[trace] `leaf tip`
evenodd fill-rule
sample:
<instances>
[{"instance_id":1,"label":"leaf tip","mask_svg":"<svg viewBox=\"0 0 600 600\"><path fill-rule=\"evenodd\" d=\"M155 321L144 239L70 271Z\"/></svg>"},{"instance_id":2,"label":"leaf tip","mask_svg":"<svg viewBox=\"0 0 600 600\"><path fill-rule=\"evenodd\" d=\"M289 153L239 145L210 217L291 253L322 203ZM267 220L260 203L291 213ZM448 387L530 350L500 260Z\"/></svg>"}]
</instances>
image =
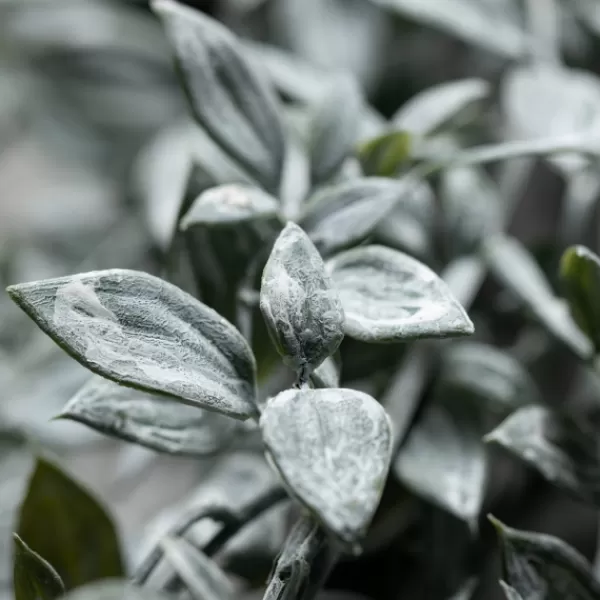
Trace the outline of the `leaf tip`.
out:
<instances>
[{"instance_id":1,"label":"leaf tip","mask_svg":"<svg viewBox=\"0 0 600 600\"><path fill-rule=\"evenodd\" d=\"M489 521L496 531L498 535L498 536L502 536L504 534L506 527L502 522L489 512L487 515L488 522Z\"/></svg>"}]
</instances>

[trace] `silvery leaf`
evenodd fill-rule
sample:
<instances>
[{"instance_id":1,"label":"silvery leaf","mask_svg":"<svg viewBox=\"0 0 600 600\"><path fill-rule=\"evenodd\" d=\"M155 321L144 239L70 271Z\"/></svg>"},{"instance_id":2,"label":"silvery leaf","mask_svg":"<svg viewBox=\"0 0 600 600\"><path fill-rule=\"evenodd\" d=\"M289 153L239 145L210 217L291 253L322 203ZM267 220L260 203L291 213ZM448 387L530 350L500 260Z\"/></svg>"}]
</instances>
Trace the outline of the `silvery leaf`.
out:
<instances>
[{"instance_id":1,"label":"silvery leaf","mask_svg":"<svg viewBox=\"0 0 600 600\"><path fill-rule=\"evenodd\" d=\"M98 375L141 390L166 395L188 404L241 419L245 419L256 414L255 364L253 355L241 334L221 316L172 284L143 272L120 269L111 269L10 286L7 293L36 323L45 333L83 365Z\"/></svg>"},{"instance_id":2,"label":"silvery leaf","mask_svg":"<svg viewBox=\"0 0 600 600\"><path fill-rule=\"evenodd\" d=\"M238 428L238 422L218 413L174 402L170 399L123 386L98 376L93 376L67 404L59 417L82 423L104 434L138 444L163 453L179 455L208 456L222 450L231 442Z\"/></svg>"},{"instance_id":3,"label":"silvery leaf","mask_svg":"<svg viewBox=\"0 0 600 600\"><path fill-rule=\"evenodd\" d=\"M520 409L508 417L495 429L486 435L485 440L489 443L497 444L536 470L546 479L577 498L600 507L600 460L598 456L597 432L593 429L565 414L554 412L543 406L528 406Z\"/></svg>"},{"instance_id":4,"label":"silvery leaf","mask_svg":"<svg viewBox=\"0 0 600 600\"><path fill-rule=\"evenodd\" d=\"M392 448L391 426L384 409L371 397L361 392L347 389L327 389L315 390L286 390L268 402L261 417L260 424L266 449L291 492L307 506L327 528L345 543L355 545L365 533L378 505L389 468Z\"/></svg>"},{"instance_id":5,"label":"silvery leaf","mask_svg":"<svg viewBox=\"0 0 600 600\"><path fill-rule=\"evenodd\" d=\"M327 187L318 192L310 199L300 223L322 255L330 255L335 252L348 247L362 240L372 232L380 222L396 208L401 211L404 204L408 205L419 188L417 182L411 179L398 180L376 177L366 177L352 180Z\"/></svg>"},{"instance_id":6,"label":"silvery leaf","mask_svg":"<svg viewBox=\"0 0 600 600\"><path fill-rule=\"evenodd\" d=\"M218 22L197 11L171 0L153 0L152 7L163 22L168 38L173 46L177 62L194 116L200 124L222 148L270 191L277 191L280 180L284 151L284 140L274 92L269 86L259 70L255 70L252 63L247 59L244 47L231 32Z\"/></svg>"},{"instance_id":7,"label":"silvery leaf","mask_svg":"<svg viewBox=\"0 0 600 600\"><path fill-rule=\"evenodd\" d=\"M315 369L311 375L311 381L316 388L334 388L339 387L340 379L340 370L339 366L334 358L331 356L325 359L317 369Z\"/></svg>"},{"instance_id":8,"label":"silvery leaf","mask_svg":"<svg viewBox=\"0 0 600 600\"><path fill-rule=\"evenodd\" d=\"M446 284L428 267L404 253L381 246L374 245L353 249L339 254L327 263L327 268L339 292L346 317L345 324L345 333L351 337L368 342L393 342L424 338L440 338L469 335L474 331L473 324Z\"/></svg>"},{"instance_id":9,"label":"silvery leaf","mask_svg":"<svg viewBox=\"0 0 600 600\"><path fill-rule=\"evenodd\" d=\"M517 530L509 527L490 516L492 523L496 529L501 543L504 581L526 600L597 600L600 596L600 583L596 580L586 559L573 548L558 538L549 535Z\"/></svg>"},{"instance_id":10,"label":"silvery leaf","mask_svg":"<svg viewBox=\"0 0 600 600\"><path fill-rule=\"evenodd\" d=\"M342 340L344 315L337 292L332 286L319 253L306 234L300 227L290 222L286 226L276 241L263 272L260 296L260 307L274 343L286 363L305 378L337 349Z\"/></svg>"}]
</instances>

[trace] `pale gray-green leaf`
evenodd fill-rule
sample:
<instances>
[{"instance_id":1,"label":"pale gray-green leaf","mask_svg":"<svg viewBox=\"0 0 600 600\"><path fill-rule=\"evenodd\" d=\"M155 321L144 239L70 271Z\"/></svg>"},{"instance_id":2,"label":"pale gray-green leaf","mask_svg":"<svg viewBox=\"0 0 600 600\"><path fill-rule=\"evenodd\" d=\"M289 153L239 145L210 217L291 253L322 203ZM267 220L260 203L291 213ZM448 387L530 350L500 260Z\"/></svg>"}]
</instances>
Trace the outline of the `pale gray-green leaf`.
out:
<instances>
[{"instance_id":1,"label":"pale gray-green leaf","mask_svg":"<svg viewBox=\"0 0 600 600\"><path fill-rule=\"evenodd\" d=\"M67 404L59 417L82 423L104 434L138 444L157 451L169 454L203 456L211 455L227 447L239 429L239 422L218 413L174 402L170 399L123 386L98 376L93 376Z\"/></svg>"},{"instance_id":2,"label":"pale gray-green leaf","mask_svg":"<svg viewBox=\"0 0 600 600\"><path fill-rule=\"evenodd\" d=\"M332 286L319 253L306 234L300 227L290 222L277 239L263 272L260 296L260 307L274 343L286 363L304 377L308 375L337 349L343 338L344 313L337 291Z\"/></svg>"},{"instance_id":3,"label":"pale gray-green leaf","mask_svg":"<svg viewBox=\"0 0 600 600\"><path fill-rule=\"evenodd\" d=\"M462 307L454 297L445 283L427 266L404 253L381 246L374 245L353 249L339 254L327 263L327 268L339 292L346 317L345 331L350 337L369 342L393 342L424 338L440 338L469 335L474 331L473 324Z\"/></svg>"},{"instance_id":4,"label":"pale gray-green leaf","mask_svg":"<svg viewBox=\"0 0 600 600\"><path fill-rule=\"evenodd\" d=\"M275 95L260 71L247 58L245 48L229 30L219 23L200 12L171 0L153 0L152 7L162 20L168 37L174 49L178 65L194 116L200 124L225 151L234 158L270 191L277 191L280 181L284 152L284 140Z\"/></svg>"},{"instance_id":5,"label":"pale gray-green leaf","mask_svg":"<svg viewBox=\"0 0 600 600\"><path fill-rule=\"evenodd\" d=\"M325 359L317 369L315 369L311 375L311 380L314 386L318 388L334 388L339 387L340 379L340 368L335 359L331 356Z\"/></svg>"},{"instance_id":6,"label":"pale gray-green leaf","mask_svg":"<svg viewBox=\"0 0 600 600\"><path fill-rule=\"evenodd\" d=\"M600 507L600 458L597 431L593 428L575 420L570 415L554 412L543 406L530 406L519 409L485 437L487 442L498 444L540 473L544 478L582 500Z\"/></svg>"},{"instance_id":7,"label":"pale gray-green leaf","mask_svg":"<svg viewBox=\"0 0 600 600\"><path fill-rule=\"evenodd\" d=\"M81 586L71 591L62 597L65 600L167 600L170 596L161 594L154 590L137 586L126 580L111 579L108 579Z\"/></svg>"},{"instance_id":8,"label":"pale gray-green leaf","mask_svg":"<svg viewBox=\"0 0 600 600\"><path fill-rule=\"evenodd\" d=\"M268 402L261 417L260 424L266 449L290 490L296 496L312 511L324 525L344 542L354 546L364 535L378 505L390 465L392 445L390 422L383 408L371 397L361 392L347 389L328 389L314 390L286 390Z\"/></svg>"},{"instance_id":9,"label":"pale gray-green leaf","mask_svg":"<svg viewBox=\"0 0 600 600\"><path fill-rule=\"evenodd\" d=\"M190 405L244 419L256 414L255 362L251 351L241 334L221 316L172 284L143 272L121 269L111 269L15 285L8 288L10 296L36 323L45 333L82 364L95 373L116 382L150 392L168 395Z\"/></svg>"}]
</instances>

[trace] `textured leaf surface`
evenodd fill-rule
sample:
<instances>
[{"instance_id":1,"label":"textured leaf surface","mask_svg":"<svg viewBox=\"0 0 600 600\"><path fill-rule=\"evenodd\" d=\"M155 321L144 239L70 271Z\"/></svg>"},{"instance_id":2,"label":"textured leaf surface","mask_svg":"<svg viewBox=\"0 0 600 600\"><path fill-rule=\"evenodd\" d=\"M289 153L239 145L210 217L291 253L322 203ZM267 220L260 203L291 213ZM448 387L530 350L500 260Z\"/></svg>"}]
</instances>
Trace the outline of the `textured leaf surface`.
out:
<instances>
[{"instance_id":1,"label":"textured leaf surface","mask_svg":"<svg viewBox=\"0 0 600 600\"><path fill-rule=\"evenodd\" d=\"M67 404L59 417L82 423L104 434L138 444L157 451L169 454L204 456L214 454L228 445L239 428L239 422L217 413L174 402L170 399L122 386L99 376L93 376Z\"/></svg>"},{"instance_id":2,"label":"textured leaf surface","mask_svg":"<svg viewBox=\"0 0 600 600\"><path fill-rule=\"evenodd\" d=\"M60 577L53 567L41 556L29 548L17 534L13 534L14 542L14 560L13 580L15 600L52 600L64 594L64 585Z\"/></svg>"},{"instance_id":3,"label":"textured leaf surface","mask_svg":"<svg viewBox=\"0 0 600 600\"><path fill-rule=\"evenodd\" d=\"M326 188L319 192L310 200L300 224L321 253L326 256L359 242L371 233L379 223L397 207L410 203L411 196L416 194L417 186L416 182L408 179L399 181L385 178L371 177L356 179Z\"/></svg>"},{"instance_id":4,"label":"textured leaf surface","mask_svg":"<svg viewBox=\"0 0 600 600\"><path fill-rule=\"evenodd\" d=\"M260 307L275 345L286 363L301 374L307 376L337 349L343 338L344 313L336 290L332 286L319 253L302 229L290 222L277 239L263 272L260 296Z\"/></svg>"},{"instance_id":5,"label":"textured leaf surface","mask_svg":"<svg viewBox=\"0 0 600 600\"><path fill-rule=\"evenodd\" d=\"M390 464L392 443L390 423L384 409L371 397L361 392L345 389L331 389L313 390L287 390L269 401L261 417L260 424L265 445L269 454L290 490L312 511L324 525L344 542L354 546L365 533L379 502Z\"/></svg>"},{"instance_id":6,"label":"textured leaf surface","mask_svg":"<svg viewBox=\"0 0 600 600\"><path fill-rule=\"evenodd\" d=\"M171 0L153 0L152 7L162 20L168 37L174 49L178 65L194 116L218 144L270 190L276 191L280 180L284 150L283 135L274 92L247 58L245 48L228 29L201 13Z\"/></svg>"},{"instance_id":7,"label":"textured leaf surface","mask_svg":"<svg viewBox=\"0 0 600 600\"><path fill-rule=\"evenodd\" d=\"M538 471L546 479L584 501L600 507L600 456L598 452L597 431L578 422L568 415L556 413L542 406L529 406L518 410L485 437L486 441L498 444Z\"/></svg>"},{"instance_id":8,"label":"textured leaf surface","mask_svg":"<svg viewBox=\"0 0 600 600\"><path fill-rule=\"evenodd\" d=\"M150 392L166 394L189 404L244 419L255 414L255 365L252 353L241 334L221 316L172 284L142 272L117 269L112 269L11 286L8 291L15 302L51 337L81 363L94 372L114 381Z\"/></svg>"},{"instance_id":9,"label":"textured leaf surface","mask_svg":"<svg viewBox=\"0 0 600 600\"><path fill-rule=\"evenodd\" d=\"M490 517L498 533L502 545L504 580L525 599L548 600L597 600L600 596L600 584L595 578L587 561L574 549L556 537L513 529Z\"/></svg>"},{"instance_id":10,"label":"textured leaf surface","mask_svg":"<svg viewBox=\"0 0 600 600\"><path fill-rule=\"evenodd\" d=\"M448 287L431 269L406 254L381 246L374 245L346 251L329 261L327 266L333 281L339 292L346 317L345 332L351 337L369 342L391 342L422 338L440 338L473 334L473 325L463 308L453 296Z\"/></svg>"},{"instance_id":11,"label":"textured leaf surface","mask_svg":"<svg viewBox=\"0 0 600 600\"><path fill-rule=\"evenodd\" d=\"M44 459L39 458L22 505L17 526L17 533L33 551L38 553L54 567L62 579L67 590L101 579L123 576L124 570L120 547L112 520L97 501L83 488L55 465Z\"/></svg>"}]
</instances>

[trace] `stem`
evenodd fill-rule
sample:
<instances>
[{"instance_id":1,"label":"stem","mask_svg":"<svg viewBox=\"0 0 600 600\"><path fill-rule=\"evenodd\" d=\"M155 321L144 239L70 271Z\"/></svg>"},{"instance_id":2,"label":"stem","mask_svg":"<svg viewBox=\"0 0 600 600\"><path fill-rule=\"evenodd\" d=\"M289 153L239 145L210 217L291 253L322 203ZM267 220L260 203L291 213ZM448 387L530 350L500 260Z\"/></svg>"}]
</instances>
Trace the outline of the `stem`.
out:
<instances>
[{"instance_id":1,"label":"stem","mask_svg":"<svg viewBox=\"0 0 600 600\"><path fill-rule=\"evenodd\" d=\"M529 24L529 30L531 38L531 53L532 59L536 62L547 62L556 64L560 62L560 27L559 18L560 14L557 8L556 0L527 0L526 4L527 16Z\"/></svg>"}]
</instances>

